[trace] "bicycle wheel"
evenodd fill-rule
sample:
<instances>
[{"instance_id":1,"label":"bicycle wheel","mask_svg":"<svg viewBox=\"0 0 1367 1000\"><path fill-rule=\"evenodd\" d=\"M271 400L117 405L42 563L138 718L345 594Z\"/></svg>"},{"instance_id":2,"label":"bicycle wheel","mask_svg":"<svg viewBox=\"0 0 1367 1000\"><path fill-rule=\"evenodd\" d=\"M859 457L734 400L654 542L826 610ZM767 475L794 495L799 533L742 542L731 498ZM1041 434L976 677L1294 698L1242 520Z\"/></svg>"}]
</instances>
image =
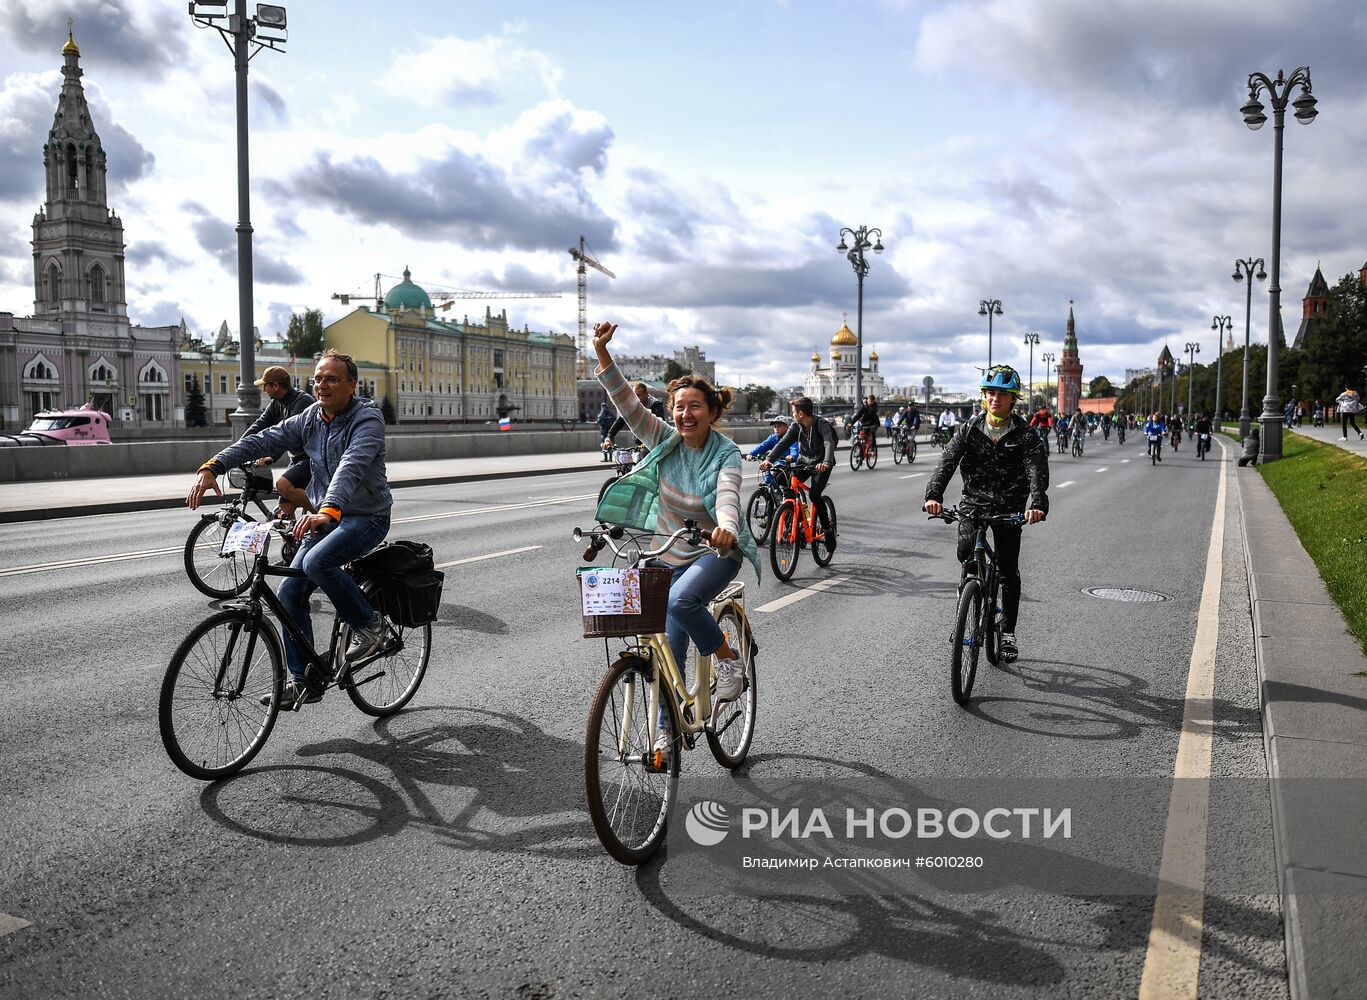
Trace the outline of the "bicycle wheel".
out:
<instances>
[{"instance_id":1,"label":"bicycle wheel","mask_svg":"<svg viewBox=\"0 0 1367 1000\"><path fill-rule=\"evenodd\" d=\"M618 477L614 475L606 480L600 488L598 495L598 502L601 503L602 499L608 488L618 481Z\"/></svg>"},{"instance_id":2,"label":"bicycle wheel","mask_svg":"<svg viewBox=\"0 0 1367 1000\"><path fill-rule=\"evenodd\" d=\"M864 460L863 451L859 441L855 441L852 446L849 461L852 471L858 471Z\"/></svg>"},{"instance_id":3,"label":"bicycle wheel","mask_svg":"<svg viewBox=\"0 0 1367 1000\"><path fill-rule=\"evenodd\" d=\"M664 841L677 790L680 754L684 748L670 698L662 699L671 721L673 739L667 767L663 770L654 769L649 712L651 667L639 657L623 654L605 673L594 695L589 715L584 761L586 801L593 827L602 845L613 858L625 865L639 865L652 857Z\"/></svg>"},{"instance_id":4,"label":"bicycle wheel","mask_svg":"<svg viewBox=\"0 0 1367 1000\"><path fill-rule=\"evenodd\" d=\"M814 540L811 547L813 559L819 566L825 567L830 563L833 557L833 548L827 540L827 535ZM835 508L832 500L827 496L823 495L821 501L826 512L831 526L831 536L838 537L838 528Z\"/></svg>"},{"instance_id":5,"label":"bicycle wheel","mask_svg":"<svg viewBox=\"0 0 1367 1000\"><path fill-rule=\"evenodd\" d=\"M906 443L907 455L908 464L914 463L917 456L918 445L914 436L909 436Z\"/></svg>"},{"instance_id":6,"label":"bicycle wheel","mask_svg":"<svg viewBox=\"0 0 1367 1000\"><path fill-rule=\"evenodd\" d=\"M981 583L975 578L970 577L961 588L958 602L950 664L952 694L955 702L960 705L966 705L970 697L976 673L979 654L982 644L980 632L982 598Z\"/></svg>"},{"instance_id":7,"label":"bicycle wheel","mask_svg":"<svg viewBox=\"0 0 1367 1000\"><path fill-rule=\"evenodd\" d=\"M284 680L283 655L278 636L270 625L254 628L252 615L244 609L219 612L195 627L176 650L167 669L160 692L158 714L161 739L172 762L188 776L209 780L231 775L249 763L265 743L275 723ZM269 695L268 705L259 702Z\"/></svg>"},{"instance_id":8,"label":"bicycle wheel","mask_svg":"<svg viewBox=\"0 0 1367 1000\"><path fill-rule=\"evenodd\" d=\"M187 537L184 550L184 564L188 577L195 588L209 597L222 600L244 593L250 584L251 556L238 552L224 559L220 554L228 527L223 523L228 511L219 514L203 517ZM253 517L240 511L231 511L229 525L235 521L254 522Z\"/></svg>"},{"instance_id":9,"label":"bicycle wheel","mask_svg":"<svg viewBox=\"0 0 1367 1000\"><path fill-rule=\"evenodd\" d=\"M747 505L747 525L758 546L767 543L769 530L772 525L773 501L770 491L767 486L760 486L751 495Z\"/></svg>"},{"instance_id":10,"label":"bicycle wheel","mask_svg":"<svg viewBox=\"0 0 1367 1000\"><path fill-rule=\"evenodd\" d=\"M775 574L780 580L786 581L791 578L795 570L800 549L799 542L799 534L800 530L798 504L794 499L786 499L778 510L769 540L770 562Z\"/></svg>"},{"instance_id":11,"label":"bicycle wheel","mask_svg":"<svg viewBox=\"0 0 1367 1000\"><path fill-rule=\"evenodd\" d=\"M893 456L895 464L900 465L907 454L906 445L905 441L900 439L893 442Z\"/></svg>"},{"instance_id":12,"label":"bicycle wheel","mask_svg":"<svg viewBox=\"0 0 1367 1000\"><path fill-rule=\"evenodd\" d=\"M752 742L757 710L757 696L755 658L756 648L751 639L747 621L738 605L729 602L717 616L717 621L729 646L739 653L739 659L743 672L743 690L739 697L731 701L719 704L714 702L711 721L706 729L708 744L717 762L728 769L739 767L746 759Z\"/></svg>"},{"instance_id":13,"label":"bicycle wheel","mask_svg":"<svg viewBox=\"0 0 1367 1000\"><path fill-rule=\"evenodd\" d=\"M876 440L870 442L866 462L868 468L872 469L876 466L879 454Z\"/></svg>"},{"instance_id":14,"label":"bicycle wheel","mask_svg":"<svg viewBox=\"0 0 1367 1000\"><path fill-rule=\"evenodd\" d=\"M338 684L358 709L367 715L382 717L398 712L412 699L421 683L430 660L432 629L430 624L413 627L403 626L384 613L382 622L387 634L386 650L376 658L362 661L360 665L352 666L347 677ZM338 648L345 649L351 640L351 628L343 624ZM367 597L371 597L372 589L366 588Z\"/></svg>"},{"instance_id":15,"label":"bicycle wheel","mask_svg":"<svg viewBox=\"0 0 1367 1000\"><path fill-rule=\"evenodd\" d=\"M986 658L991 665L998 665L1000 658L1000 636L1001 632L1000 607L1000 587L995 569L988 571L987 584L983 589L981 631Z\"/></svg>"}]
</instances>

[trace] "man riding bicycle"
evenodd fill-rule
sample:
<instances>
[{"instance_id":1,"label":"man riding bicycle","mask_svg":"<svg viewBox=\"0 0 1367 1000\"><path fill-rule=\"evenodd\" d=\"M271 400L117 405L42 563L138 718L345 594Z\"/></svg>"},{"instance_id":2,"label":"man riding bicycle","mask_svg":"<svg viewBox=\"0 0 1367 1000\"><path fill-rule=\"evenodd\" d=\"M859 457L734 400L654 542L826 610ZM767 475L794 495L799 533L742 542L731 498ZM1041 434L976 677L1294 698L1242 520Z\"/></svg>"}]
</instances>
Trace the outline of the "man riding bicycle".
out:
<instances>
[{"instance_id":1,"label":"man riding bicycle","mask_svg":"<svg viewBox=\"0 0 1367 1000\"><path fill-rule=\"evenodd\" d=\"M876 441L879 419L878 406L874 396L869 395L864 398L861 406L856 412L854 416L855 423L863 432L867 432L870 441Z\"/></svg>"},{"instance_id":2,"label":"man riding bicycle","mask_svg":"<svg viewBox=\"0 0 1367 1000\"><path fill-rule=\"evenodd\" d=\"M766 470L785 453L792 444L797 443L799 458L816 463L815 469L795 469L793 473L799 481L806 484L830 552L834 553L837 539L821 499L834 466L837 435L834 427L829 420L814 415L813 402L808 396L792 399L791 408L795 423L771 450L760 468Z\"/></svg>"},{"instance_id":3,"label":"man riding bicycle","mask_svg":"<svg viewBox=\"0 0 1367 1000\"><path fill-rule=\"evenodd\" d=\"M195 510L209 488L222 495L216 479L231 466L288 449L306 454L309 464L308 499L315 511L296 520L292 534L302 542L291 566L304 571L306 577L286 577L277 591L284 608L311 645L313 636L308 597L320 586L354 634L344 656L348 662L378 652L383 644L382 618L343 566L373 549L386 535L390 527L392 499L386 476L384 421L377 406L355 395L358 374L354 359L328 348L317 363L313 380L318 401L300 413L226 448L200 467L186 503ZM283 637L290 680L285 687L280 707L286 710L320 700L327 679L308 675L306 658L287 629Z\"/></svg>"},{"instance_id":4,"label":"man riding bicycle","mask_svg":"<svg viewBox=\"0 0 1367 1000\"><path fill-rule=\"evenodd\" d=\"M957 467L964 483L958 509L987 516L1002 516L1024 512L1027 525L1043 521L1048 511L1047 491L1049 478L1047 448L1022 417L1011 412L1022 391L1017 371L1000 364L985 371L981 384L984 412L973 417L956 431L927 483L923 511L933 515L941 513L944 492ZM1002 585L1003 632L1000 652L1007 663L1018 658L1016 627L1021 594L1019 563L1022 526L994 523L991 528ZM956 553L964 573L971 572L975 532L971 517L960 519Z\"/></svg>"}]
</instances>

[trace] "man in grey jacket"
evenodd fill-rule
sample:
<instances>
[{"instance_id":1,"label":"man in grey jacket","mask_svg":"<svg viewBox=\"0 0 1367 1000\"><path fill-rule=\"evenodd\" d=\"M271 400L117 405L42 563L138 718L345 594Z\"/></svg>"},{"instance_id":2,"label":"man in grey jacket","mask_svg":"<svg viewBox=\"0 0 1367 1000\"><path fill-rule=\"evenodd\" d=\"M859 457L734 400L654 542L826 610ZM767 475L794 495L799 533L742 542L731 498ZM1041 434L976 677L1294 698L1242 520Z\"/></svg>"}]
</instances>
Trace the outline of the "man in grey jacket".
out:
<instances>
[{"instance_id":1,"label":"man in grey jacket","mask_svg":"<svg viewBox=\"0 0 1367 1000\"><path fill-rule=\"evenodd\" d=\"M353 628L353 639L345 654L348 662L378 652L384 643L381 618L343 566L375 547L389 531L392 501L386 475L384 423L380 411L367 400L356 398L357 370L353 358L330 349L318 361L313 378L318 401L303 412L229 446L200 468L186 502L194 510L209 488L222 495L216 479L228 468L252 459L286 450L305 453L310 466L307 497L316 512L297 519L292 533L302 541L292 565L306 576L285 578L277 594L291 618L312 645L313 635L308 600L313 591L321 586L344 621ZM327 679L310 675L306 658L286 630L284 645L291 678L280 705L285 709L319 700Z\"/></svg>"},{"instance_id":2,"label":"man in grey jacket","mask_svg":"<svg viewBox=\"0 0 1367 1000\"><path fill-rule=\"evenodd\" d=\"M271 401L242 437L250 436L277 424L289 417L303 413L315 401L311 395L294 387L289 371L282 366L270 366L256 382ZM306 456L301 453L291 453L288 467L275 481L275 489L282 499L282 514L292 515L295 508L301 507L310 513L314 512L307 499L305 491L309 478L309 464ZM256 461L257 466L269 466L273 460L272 456L266 456Z\"/></svg>"}]
</instances>

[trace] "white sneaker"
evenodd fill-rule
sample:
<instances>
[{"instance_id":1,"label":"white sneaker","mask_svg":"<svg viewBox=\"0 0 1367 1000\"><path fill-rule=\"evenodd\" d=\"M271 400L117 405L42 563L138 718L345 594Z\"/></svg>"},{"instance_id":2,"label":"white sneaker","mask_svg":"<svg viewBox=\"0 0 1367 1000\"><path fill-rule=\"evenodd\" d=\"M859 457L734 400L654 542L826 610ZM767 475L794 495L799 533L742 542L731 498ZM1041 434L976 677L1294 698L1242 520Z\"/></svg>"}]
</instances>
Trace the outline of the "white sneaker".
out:
<instances>
[{"instance_id":1,"label":"white sneaker","mask_svg":"<svg viewBox=\"0 0 1367 1000\"><path fill-rule=\"evenodd\" d=\"M660 727L653 749L653 764L656 769L663 770L668 769L672 746L672 732Z\"/></svg>"},{"instance_id":2,"label":"white sneaker","mask_svg":"<svg viewBox=\"0 0 1367 1000\"><path fill-rule=\"evenodd\" d=\"M384 638L383 620L370 627L354 628L351 641L345 653L345 661L349 662L369 656L379 651L382 647Z\"/></svg>"},{"instance_id":3,"label":"white sneaker","mask_svg":"<svg viewBox=\"0 0 1367 1000\"><path fill-rule=\"evenodd\" d=\"M1338 438L1339 441L1345 441L1347 440L1346 435Z\"/></svg>"},{"instance_id":4,"label":"white sneaker","mask_svg":"<svg viewBox=\"0 0 1367 1000\"><path fill-rule=\"evenodd\" d=\"M714 666L715 686L715 696L718 702L731 701L739 697L743 689L743 677L744 673L742 665L737 660L717 659Z\"/></svg>"}]
</instances>

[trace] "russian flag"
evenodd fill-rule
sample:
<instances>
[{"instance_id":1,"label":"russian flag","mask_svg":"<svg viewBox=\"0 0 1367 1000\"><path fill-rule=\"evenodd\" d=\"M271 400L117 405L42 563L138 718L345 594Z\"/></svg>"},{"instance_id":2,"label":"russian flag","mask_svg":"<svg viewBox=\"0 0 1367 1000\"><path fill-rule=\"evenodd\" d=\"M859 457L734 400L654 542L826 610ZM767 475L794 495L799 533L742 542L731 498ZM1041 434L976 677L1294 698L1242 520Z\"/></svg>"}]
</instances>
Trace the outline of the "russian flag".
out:
<instances>
[{"instance_id":1,"label":"russian flag","mask_svg":"<svg viewBox=\"0 0 1367 1000\"><path fill-rule=\"evenodd\" d=\"M511 429L511 416L504 416L499 419L499 427L500 431L507 431Z\"/></svg>"}]
</instances>

